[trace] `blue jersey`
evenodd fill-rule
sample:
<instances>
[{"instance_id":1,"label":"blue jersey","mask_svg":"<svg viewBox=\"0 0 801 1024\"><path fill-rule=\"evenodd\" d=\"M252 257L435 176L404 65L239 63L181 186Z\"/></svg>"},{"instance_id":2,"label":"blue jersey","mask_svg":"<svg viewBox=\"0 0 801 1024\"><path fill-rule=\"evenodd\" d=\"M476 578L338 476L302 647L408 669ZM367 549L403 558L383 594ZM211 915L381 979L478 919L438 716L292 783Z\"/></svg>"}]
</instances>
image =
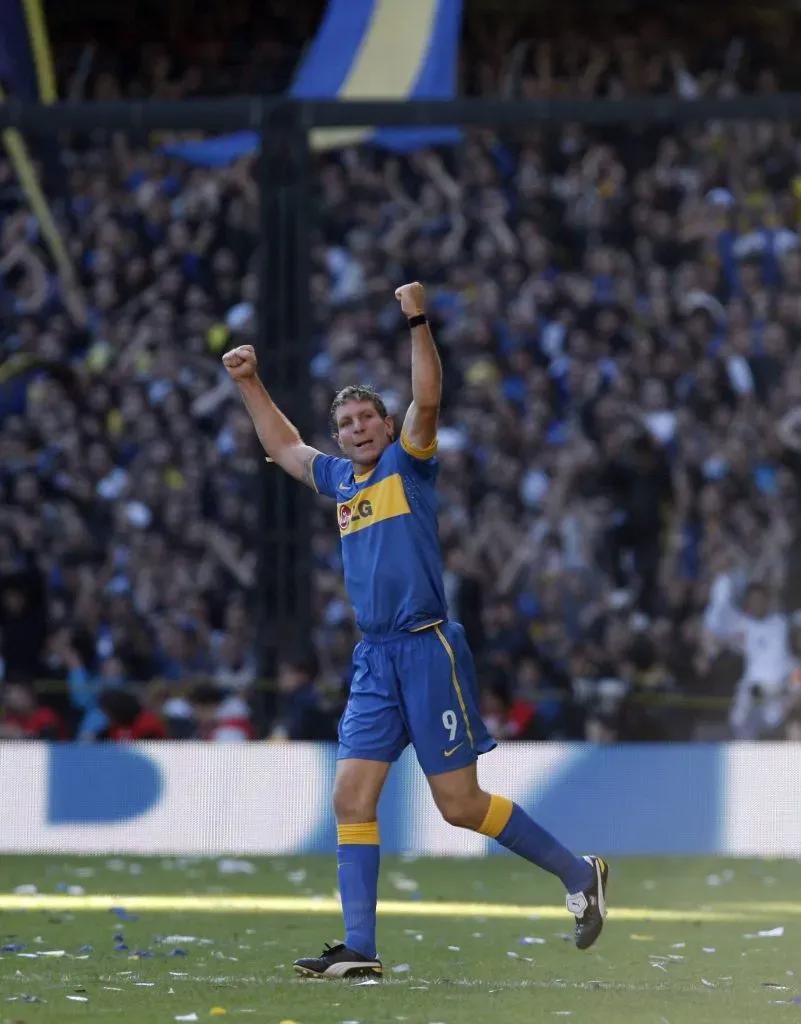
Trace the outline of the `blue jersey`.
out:
<instances>
[{"instance_id":1,"label":"blue jersey","mask_svg":"<svg viewBox=\"0 0 801 1024\"><path fill-rule=\"evenodd\" d=\"M439 542L435 485L438 468L435 442L425 450L417 450L404 435L385 449L373 471L357 475L350 460L317 454L311 466L315 490L336 500L346 588L360 629L366 634L384 634L418 629L446 619L442 556Z\"/></svg>"}]
</instances>

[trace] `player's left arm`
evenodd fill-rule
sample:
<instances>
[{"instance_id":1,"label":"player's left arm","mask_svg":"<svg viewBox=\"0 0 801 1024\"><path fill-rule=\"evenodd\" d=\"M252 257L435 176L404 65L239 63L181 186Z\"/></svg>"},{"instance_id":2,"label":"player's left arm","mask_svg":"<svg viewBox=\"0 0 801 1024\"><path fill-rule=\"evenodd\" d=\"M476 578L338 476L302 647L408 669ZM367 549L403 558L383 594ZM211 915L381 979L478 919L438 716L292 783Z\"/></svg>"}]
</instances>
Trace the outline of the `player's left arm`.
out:
<instances>
[{"instance_id":1,"label":"player's left arm","mask_svg":"<svg viewBox=\"0 0 801 1024\"><path fill-rule=\"evenodd\" d=\"M412 401L405 418L401 434L401 444L410 455L422 459L429 459L436 453L437 430L442 388L442 367L431 330L425 318L425 292L419 281L399 287L395 293L403 313L410 321L412 348Z\"/></svg>"}]
</instances>

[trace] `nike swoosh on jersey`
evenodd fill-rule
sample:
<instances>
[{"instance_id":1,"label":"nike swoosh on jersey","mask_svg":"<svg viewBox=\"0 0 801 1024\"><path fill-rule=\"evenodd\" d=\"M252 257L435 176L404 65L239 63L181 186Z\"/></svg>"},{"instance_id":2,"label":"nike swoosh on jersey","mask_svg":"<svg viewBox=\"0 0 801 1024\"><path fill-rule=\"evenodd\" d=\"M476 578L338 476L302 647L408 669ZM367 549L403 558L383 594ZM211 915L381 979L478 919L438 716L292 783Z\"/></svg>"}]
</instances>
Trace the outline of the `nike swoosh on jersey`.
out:
<instances>
[{"instance_id":1,"label":"nike swoosh on jersey","mask_svg":"<svg viewBox=\"0 0 801 1024\"><path fill-rule=\"evenodd\" d=\"M444 750L443 752L445 757L450 757L462 746L464 741L449 750Z\"/></svg>"}]
</instances>

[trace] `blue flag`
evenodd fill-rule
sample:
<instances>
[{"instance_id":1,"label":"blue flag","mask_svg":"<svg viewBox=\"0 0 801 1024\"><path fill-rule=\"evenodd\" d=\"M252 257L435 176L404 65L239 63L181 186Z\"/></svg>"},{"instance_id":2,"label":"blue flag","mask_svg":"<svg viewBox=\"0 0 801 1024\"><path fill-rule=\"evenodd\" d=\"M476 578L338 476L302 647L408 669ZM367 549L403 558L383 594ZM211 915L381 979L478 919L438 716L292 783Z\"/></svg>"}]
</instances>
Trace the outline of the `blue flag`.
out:
<instances>
[{"instance_id":1,"label":"blue flag","mask_svg":"<svg viewBox=\"0 0 801 1024\"><path fill-rule=\"evenodd\" d=\"M462 0L330 0L326 14L297 71L288 95L296 99L395 100L452 99L456 94L458 49L462 15ZM312 147L318 151L363 143L372 144L403 153L426 147L457 142L462 137L458 129L445 127L389 128L366 126L362 128L320 129L312 133ZM240 132L218 138L165 145L161 151L204 167L225 166L257 151L261 142L255 132Z\"/></svg>"}]
</instances>

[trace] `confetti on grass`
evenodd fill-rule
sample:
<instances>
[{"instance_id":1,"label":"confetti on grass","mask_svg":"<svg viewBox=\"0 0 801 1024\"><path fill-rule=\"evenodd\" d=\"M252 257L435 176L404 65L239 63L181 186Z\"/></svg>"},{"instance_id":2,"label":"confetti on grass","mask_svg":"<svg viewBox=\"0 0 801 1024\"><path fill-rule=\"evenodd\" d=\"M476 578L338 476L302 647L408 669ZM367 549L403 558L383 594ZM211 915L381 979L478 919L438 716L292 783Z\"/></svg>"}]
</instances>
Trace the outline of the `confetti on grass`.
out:
<instances>
[{"instance_id":1,"label":"confetti on grass","mask_svg":"<svg viewBox=\"0 0 801 1024\"><path fill-rule=\"evenodd\" d=\"M118 906L109 909L109 912L117 916L121 921L135 921L139 920L139 916L128 912L124 907Z\"/></svg>"}]
</instances>

